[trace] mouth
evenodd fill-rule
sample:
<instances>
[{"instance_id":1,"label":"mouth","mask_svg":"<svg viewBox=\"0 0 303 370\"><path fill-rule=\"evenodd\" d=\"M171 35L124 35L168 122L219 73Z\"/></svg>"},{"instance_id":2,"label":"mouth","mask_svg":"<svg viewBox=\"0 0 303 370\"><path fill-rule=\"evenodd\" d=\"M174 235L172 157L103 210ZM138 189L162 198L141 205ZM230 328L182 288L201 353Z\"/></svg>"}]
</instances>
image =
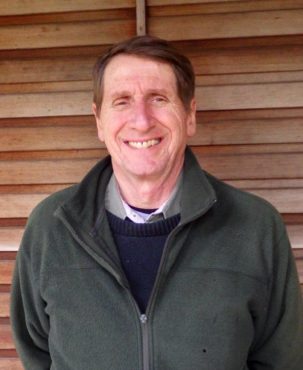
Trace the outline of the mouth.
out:
<instances>
[{"instance_id":1,"label":"mouth","mask_svg":"<svg viewBox=\"0 0 303 370\"><path fill-rule=\"evenodd\" d=\"M137 149L147 149L156 145L158 145L161 141L161 139L159 138L155 139L154 139L143 141L126 141L127 144L131 147Z\"/></svg>"}]
</instances>

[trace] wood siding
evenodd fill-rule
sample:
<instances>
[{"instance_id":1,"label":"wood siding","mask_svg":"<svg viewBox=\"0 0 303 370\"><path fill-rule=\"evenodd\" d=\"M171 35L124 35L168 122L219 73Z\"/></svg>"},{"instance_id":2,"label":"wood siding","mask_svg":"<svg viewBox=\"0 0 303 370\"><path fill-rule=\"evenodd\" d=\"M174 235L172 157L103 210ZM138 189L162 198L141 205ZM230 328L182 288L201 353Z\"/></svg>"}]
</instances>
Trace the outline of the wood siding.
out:
<instances>
[{"instance_id":1,"label":"wood siding","mask_svg":"<svg viewBox=\"0 0 303 370\"><path fill-rule=\"evenodd\" d=\"M13 0L0 3L0 288L0 370L13 370L22 369L15 350L10 330L9 311L10 284L16 255L28 215L33 207L48 195L80 180L90 167L108 152L97 140L95 124L91 111L92 92L91 71L96 57L111 44L144 31L144 26L149 34L169 39L192 60L197 77L198 133L189 142L204 168L232 185L264 197L277 207L286 222L298 268L301 284L303 284L303 6L303 0L232 1L228 0L148 0L145 12L141 1L129 0L75 0L71 1L51 0L47 2Z\"/></svg>"}]
</instances>

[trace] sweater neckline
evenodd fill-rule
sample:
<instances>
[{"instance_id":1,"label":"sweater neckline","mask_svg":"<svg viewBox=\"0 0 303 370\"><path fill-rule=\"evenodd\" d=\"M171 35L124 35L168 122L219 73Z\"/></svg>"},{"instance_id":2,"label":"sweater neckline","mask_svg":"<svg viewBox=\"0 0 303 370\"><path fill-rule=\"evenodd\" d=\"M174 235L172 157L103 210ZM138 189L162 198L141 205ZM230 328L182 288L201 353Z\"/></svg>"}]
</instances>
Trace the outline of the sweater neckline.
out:
<instances>
[{"instance_id":1,"label":"sweater neckline","mask_svg":"<svg viewBox=\"0 0 303 370\"><path fill-rule=\"evenodd\" d=\"M111 228L114 233L127 236L134 236L139 237L163 235L169 234L178 224L180 220L180 213L166 219L154 222L148 223L135 223L128 219L124 220L116 216L108 211L106 211L109 223Z\"/></svg>"}]
</instances>

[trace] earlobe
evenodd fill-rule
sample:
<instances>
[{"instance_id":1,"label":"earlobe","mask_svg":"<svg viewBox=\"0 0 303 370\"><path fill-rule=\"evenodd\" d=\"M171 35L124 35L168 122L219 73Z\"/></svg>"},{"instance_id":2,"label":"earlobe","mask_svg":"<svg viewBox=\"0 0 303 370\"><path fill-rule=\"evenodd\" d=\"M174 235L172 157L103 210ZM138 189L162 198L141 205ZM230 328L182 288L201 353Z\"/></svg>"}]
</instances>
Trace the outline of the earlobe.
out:
<instances>
[{"instance_id":1,"label":"earlobe","mask_svg":"<svg viewBox=\"0 0 303 370\"><path fill-rule=\"evenodd\" d=\"M96 104L94 103L92 103L92 110L96 120L97 120L98 116Z\"/></svg>"}]
</instances>

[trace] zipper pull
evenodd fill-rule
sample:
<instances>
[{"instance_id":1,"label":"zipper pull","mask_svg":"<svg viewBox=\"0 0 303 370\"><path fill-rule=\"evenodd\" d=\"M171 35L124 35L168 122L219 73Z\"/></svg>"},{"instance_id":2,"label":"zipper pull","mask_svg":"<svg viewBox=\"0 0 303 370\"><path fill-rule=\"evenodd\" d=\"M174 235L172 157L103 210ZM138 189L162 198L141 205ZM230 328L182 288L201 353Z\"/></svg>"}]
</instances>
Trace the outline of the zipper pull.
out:
<instances>
[{"instance_id":1,"label":"zipper pull","mask_svg":"<svg viewBox=\"0 0 303 370\"><path fill-rule=\"evenodd\" d=\"M142 324L146 324L147 320L147 316L145 314L141 314L140 316L140 320Z\"/></svg>"}]
</instances>

